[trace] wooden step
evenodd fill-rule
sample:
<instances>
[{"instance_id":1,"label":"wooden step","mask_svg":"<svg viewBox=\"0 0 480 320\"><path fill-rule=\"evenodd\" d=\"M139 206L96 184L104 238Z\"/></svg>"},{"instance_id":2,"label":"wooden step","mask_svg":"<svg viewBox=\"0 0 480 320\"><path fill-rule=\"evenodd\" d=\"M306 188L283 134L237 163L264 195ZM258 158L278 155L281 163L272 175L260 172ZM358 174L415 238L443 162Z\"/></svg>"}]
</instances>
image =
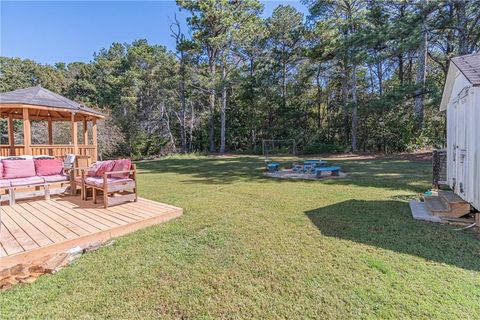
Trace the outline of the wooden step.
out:
<instances>
[{"instance_id":1,"label":"wooden step","mask_svg":"<svg viewBox=\"0 0 480 320\"><path fill-rule=\"evenodd\" d=\"M437 196L433 196L425 197L425 203L428 210L435 216L441 217L456 218L462 217L470 212L470 204L466 202L456 195L452 193L448 192L442 192Z\"/></svg>"},{"instance_id":2,"label":"wooden step","mask_svg":"<svg viewBox=\"0 0 480 320\"><path fill-rule=\"evenodd\" d=\"M451 210L449 215L444 217L454 218L458 218L469 213L471 208L470 204L462 199L461 197L456 194L452 191L440 191L438 195L442 198L443 201L448 202L449 206Z\"/></svg>"},{"instance_id":3,"label":"wooden step","mask_svg":"<svg viewBox=\"0 0 480 320\"><path fill-rule=\"evenodd\" d=\"M444 214L448 214L449 211L450 213L450 207L445 203L437 196L427 196L429 197L425 197L425 203L428 210L435 216L441 216Z\"/></svg>"},{"instance_id":4,"label":"wooden step","mask_svg":"<svg viewBox=\"0 0 480 320\"><path fill-rule=\"evenodd\" d=\"M444 199L447 203L452 204L460 203L461 204L466 202L452 191L438 191L438 196L442 198L443 201Z\"/></svg>"},{"instance_id":5,"label":"wooden step","mask_svg":"<svg viewBox=\"0 0 480 320\"><path fill-rule=\"evenodd\" d=\"M456 203L449 205L451 206L451 210L449 215L445 217L447 217L458 218L470 213L471 209L471 207L469 203L465 202L463 203Z\"/></svg>"}]
</instances>

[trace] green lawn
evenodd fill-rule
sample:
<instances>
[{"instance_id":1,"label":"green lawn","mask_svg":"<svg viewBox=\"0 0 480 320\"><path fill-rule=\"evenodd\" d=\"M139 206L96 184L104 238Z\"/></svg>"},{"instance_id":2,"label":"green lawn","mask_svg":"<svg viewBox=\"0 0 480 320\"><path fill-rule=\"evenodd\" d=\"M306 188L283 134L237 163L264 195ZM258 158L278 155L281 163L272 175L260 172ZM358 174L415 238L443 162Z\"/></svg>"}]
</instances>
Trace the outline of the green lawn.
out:
<instances>
[{"instance_id":1,"label":"green lawn","mask_svg":"<svg viewBox=\"0 0 480 320\"><path fill-rule=\"evenodd\" d=\"M416 221L411 218L407 200L429 188L430 163L401 160L335 161L350 175L344 179L316 181L287 181L262 177L263 159L255 157L176 157L140 164L139 185L142 196L185 208L184 216L176 220L140 231L116 240L114 245L83 256L71 266L53 275L42 276L33 284L18 286L0 295L0 314L2 319L27 318L116 318L126 319L185 318L208 319L212 318L258 319L353 318L480 319L480 244L471 231L454 231L452 227Z\"/></svg>"}]
</instances>

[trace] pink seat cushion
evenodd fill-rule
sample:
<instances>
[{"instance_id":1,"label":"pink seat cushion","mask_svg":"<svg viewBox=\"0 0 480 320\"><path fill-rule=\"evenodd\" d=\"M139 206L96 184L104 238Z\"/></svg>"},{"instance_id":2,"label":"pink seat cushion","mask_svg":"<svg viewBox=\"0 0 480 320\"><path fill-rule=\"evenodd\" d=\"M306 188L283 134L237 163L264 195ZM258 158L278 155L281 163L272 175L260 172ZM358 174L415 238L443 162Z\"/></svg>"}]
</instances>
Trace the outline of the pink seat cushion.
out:
<instances>
[{"instance_id":1,"label":"pink seat cushion","mask_svg":"<svg viewBox=\"0 0 480 320\"><path fill-rule=\"evenodd\" d=\"M42 184L44 183L44 179L40 177L37 177L33 176L35 177L21 178L11 179L9 180L11 184L12 187L20 186L37 185Z\"/></svg>"},{"instance_id":2,"label":"pink seat cushion","mask_svg":"<svg viewBox=\"0 0 480 320\"><path fill-rule=\"evenodd\" d=\"M32 177L36 175L34 161L33 159L29 159L25 160L2 160L3 165L4 169L3 176L4 179L10 179L21 178Z\"/></svg>"},{"instance_id":3,"label":"pink seat cushion","mask_svg":"<svg viewBox=\"0 0 480 320\"><path fill-rule=\"evenodd\" d=\"M41 176L45 181L45 182L50 183L57 182L68 181L69 179L69 177L64 175L58 174L57 175L53 175Z\"/></svg>"},{"instance_id":4,"label":"pink seat cushion","mask_svg":"<svg viewBox=\"0 0 480 320\"><path fill-rule=\"evenodd\" d=\"M95 163L89 168L87 172L87 176L94 177L98 177L103 176L104 173L107 172L111 171L115 164L115 161L111 160L107 160L109 161L99 161Z\"/></svg>"},{"instance_id":5,"label":"pink seat cushion","mask_svg":"<svg viewBox=\"0 0 480 320\"><path fill-rule=\"evenodd\" d=\"M103 177L88 177L84 180L87 185L91 185L99 187L103 187L104 181ZM132 182L135 180L127 178L126 179L116 178L108 178L107 180L107 184L111 185L116 184L121 184L125 183Z\"/></svg>"},{"instance_id":6,"label":"pink seat cushion","mask_svg":"<svg viewBox=\"0 0 480 320\"><path fill-rule=\"evenodd\" d=\"M3 163L4 162L0 161L0 179L3 179Z\"/></svg>"},{"instance_id":7,"label":"pink seat cushion","mask_svg":"<svg viewBox=\"0 0 480 320\"><path fill-rule=\"evenodd\" d=\"M0 182L0 188L6 188L10 187L10 182L9 180L1 179Z\"/></svg>"},{"instance_id":8,"label":"pink seat cushion","mask_svg":"<svg viewBox=\"0 0 480 320\"><path fill-rule=\"evenodd\" d=\"M41 176L59 175L62 174L63 170L63 160L59 159L35 159L34 161L35 165L36 175Z\"/></svg>"},{"instance_id":9,"label":"pink seat cushion","mask_svg":"<svg viewBox=\"0 0 480 320\"><path fill-rule=\"evenodd\" d=\"M130 170L131 164L131 160L129 159L118 159L120 160L115 160L115 165L114 165L112 170L110 171L126 171ZM108 176L110 177L115 178L127 178L129 177L129 173L120 173L116 174L112 174Z\"/></svg>"}]
</instances>

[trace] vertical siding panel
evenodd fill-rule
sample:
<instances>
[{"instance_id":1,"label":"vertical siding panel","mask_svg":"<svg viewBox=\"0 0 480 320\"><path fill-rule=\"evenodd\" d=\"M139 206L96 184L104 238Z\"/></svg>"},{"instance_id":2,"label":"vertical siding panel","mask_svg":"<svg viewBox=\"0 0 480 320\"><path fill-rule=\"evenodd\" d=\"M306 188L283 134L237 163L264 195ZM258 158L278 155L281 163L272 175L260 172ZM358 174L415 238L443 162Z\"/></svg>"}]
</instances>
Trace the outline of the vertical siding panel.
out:
<instances>
[{"instance_id":1,"label":"vertical siding panel","mask_svg":"<svg viewBox=\"0 0 480 320\"><path fill-rule=\"evenodd\" d=\"M479 126L480 120L480 87L477 86L473 88L472 106L475 111L475 117L474 124L471 129L472 133L472 138L475 142L474 178L473 185L474 183L475 195L472 204L476 209L480 210L480 130Z\"/></svg>"},{"instance_id":2,"label":"vertical siding panel","mask_svg":"<svg viewBox=\"0 0 480 320\"><path fill-rule=\"evenodd\" d=\"M475 184L476 174L476 151L477 153L475 134L476 128L475 128L476 113L476 109L474 106L474 88L470 87L468 94L466 98L466 107L468 111L466 115L467 116L465 126L466 124L467 152L467 161L468 161L466 169L466 184L468 189L466 191L466 197L468 202L473 202L475 198L476 190Z\"/></svg>"},{"instance_id":3,"label":"vertical siding panel","mask_svg":"<svg viewBox=\"0 0 480 320\"><path fill-rule=\"evenodd\" d=\"M455 119L455 110L454 106L451 100L447 106L447 164L447 180L450 187L453 187L454 169L454 157L453 148L455 141L454 142L455 126L454 127Z\"/></svg>"}]
</instances>

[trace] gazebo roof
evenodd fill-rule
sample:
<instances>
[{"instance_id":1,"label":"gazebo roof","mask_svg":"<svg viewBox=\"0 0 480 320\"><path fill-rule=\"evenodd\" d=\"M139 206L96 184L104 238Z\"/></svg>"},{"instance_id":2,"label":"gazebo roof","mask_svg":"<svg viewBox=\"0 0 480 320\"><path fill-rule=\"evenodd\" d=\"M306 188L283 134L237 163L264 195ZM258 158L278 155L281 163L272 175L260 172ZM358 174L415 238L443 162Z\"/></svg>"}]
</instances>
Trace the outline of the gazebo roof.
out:
<instances>
[{"instance_id":1,"label":"gazebo roof","mask_svg":"<svg viewBox=\"0 0 480 320\"><path fill-rule=\"evenodd\" d=\"M39 86L31 87L3 93L0 93L0 104L18 104L47 107L55 110L56 108L60 111L71 110L71 112L76 112L85 113L100 117L103 117L103 114L97 111L62 96Z\"/></svg>"}]
</instances>

